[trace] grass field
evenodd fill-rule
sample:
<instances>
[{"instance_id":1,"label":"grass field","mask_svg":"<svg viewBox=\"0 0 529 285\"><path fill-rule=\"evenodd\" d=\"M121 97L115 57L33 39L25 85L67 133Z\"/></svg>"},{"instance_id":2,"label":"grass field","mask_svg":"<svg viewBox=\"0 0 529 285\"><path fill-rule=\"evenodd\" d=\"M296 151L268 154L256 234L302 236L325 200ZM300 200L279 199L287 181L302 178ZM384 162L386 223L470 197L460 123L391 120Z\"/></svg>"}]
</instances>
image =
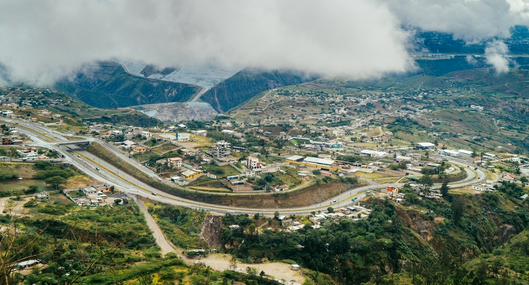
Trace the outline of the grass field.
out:
<instances>
[{"instance_id":1,"label":"grass field","mask_svg":"<svg viewBox=\"0 0 529 285\"><path fill-rule=\"evenodd\" d=\"M204 166L204 170L217 176L218 177L225 177L229 176L238 175L240 174L235 168L229 165L223 166L219 166L211 164L209 165Z\"/></svg>"},{"instance_id":2,"label":"grass field","mask_svg":"<svg viewBox=\"0 0 529 285\"><path fill-rule=\"evenodd\" d=\"M0 197L15 196L20 195L24 195L26 190L31 186L36 186L40 189L46 189L46 184L43 180L27 179L21 180L5 181L0 184Z\"/></svg>"},{"instance_id":3,"label":"grass field","mask_svg":"<svg viewBox=\"0 0 529 285\"><path fill-rule=\"evenodd\" d=\"M0 168L3 169L10 169L16 172L19 177L26 178L31 178L35 175L36 171L33 168L33 164L29 163L18 163L14 162L16 163L0 163Z\"/></svg>"},{"instance_id":4,"label":"grass field","mask_svg":"<svg viewBox=\"0 0 529 285\"><path fill-rule=\"evenodd\" d=\"M173 151L178 149L178 146L175 145L171 143L164 143L153 148L152 151L157 154L160 155L164 155L162 154L166 153L170 151Z\"/></svg>"},{"instance_id":5,"label":"grass field","mask_svg":"<svg viewBox=\"0 0 529 285\"><path fill-rule=\"evenodd\" d=\"M96 181L86 176L82 175L77 175L70 177L66 182L64 186L65 189L75 189L84 188L89 186L95 183Z\"/></svg>"}]
</instances>

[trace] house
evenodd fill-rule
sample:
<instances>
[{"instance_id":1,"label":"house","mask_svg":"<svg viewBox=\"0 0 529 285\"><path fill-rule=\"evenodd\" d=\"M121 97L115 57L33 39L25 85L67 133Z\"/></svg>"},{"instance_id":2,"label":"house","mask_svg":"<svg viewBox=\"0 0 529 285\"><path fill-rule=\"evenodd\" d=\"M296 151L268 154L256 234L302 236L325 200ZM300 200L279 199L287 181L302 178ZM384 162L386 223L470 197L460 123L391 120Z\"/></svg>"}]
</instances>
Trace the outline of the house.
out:
<instances>
[{"instance_id":1,"label":"house","mask_svg":"<svg viewBox=\"0 0 529 285\"><path fill-rule=\"evenodd\" d=\"M130 149L135 145L137 144L133 141L129 140L124 140L126 141L121 142L121 146L126 149Z\"/></svg>"},{"instance_id":2,"label":"house","mask_svg":"<svg viewBox=\"0 0 529 285\"><path fill-rule=\"evenodd\" d=\"M436 147L435 144L428 142L418 142L415 147L419 150L424 150L428 151L435 150Z\"/></svg>"},{"instance_id":3,"label":"house","mask_svg":"<svg viewBox=\"0 0 529 285\"><path fill-rule=\"evenodd\" d=\"M201 174L203 173L196 171L190 170L186 170L181 173L181 174L186 180L191 181L196 179L203 175Z\"/></svg>"},{"instance_id":4,"label":"house","mask_svg":"<svg viewBox=\"0 0 529 285\"><path fill-rule=\"evenodd\" d=\"M173 176L169 179L174 183L175 183L179 185L186 185L187 183L183 177L179 176Z\"/></svg>"},{"instance_id":5,"label":"house","mask_svg":"<svg viewBox=\"0 0 529 285\"><path fill-rule=\"evenodd\" d=\"M397 155L395 159L395 161L400 163L401 162L408 162L412 161L412 158L408 156Z\"/></svg>"},{"instance_id":6,"label":"house","mask_svg":"<svg viewBox=\"0 0 529 285\"><path fill-rule=\"evenodd\" d=\"M83 187L82 191L84 194L88 196L89 195L93 195L97 193L97 189L95 187L91 186L88 187L84 188Z\"/></svg>"},{"instance_id":7,"label":"house","mask_svg":"<svg viewBox=\"0 0 529 285\"><path fill-rule=\"evenodd\" d=\"M41 263L41 261L37 259L31 259L29 260L23 261L16 264L16 268L20 270L29 268L30 267L37 265Z\"/></svg>"},{"instance_id":8,"label":"house","mask_svg":"<svg viewBox=\"0 0 529 285\"><path fill-rule=\"evenodd\" d=\"M3 137L2 140L2 145L12 145L13 143L13 141L11 137Z\"/></svg>"},{"instance_id":9,"label":"house","mask_svg":"<svg viewBox=\"0 0 529 285\"><path fill-rule=\"evenodd\" d=\"M459 157L460 155L459 151L455 150L454 150L445 149L440 151L440 154L444 156L455 157Z\"/></svg>"},{"instance_id":10,"label":"house","mask_svg":"<svg viewBox=\"0 0 529 285\"><path fill-rule=\"evenodd\" d=\"M0 115L4 117L12 117L13 113L13 111L9 110L2 110L4 111L0 111Z\"/></svg>"},{"instance_id":11,"label":"house","mask_svg":"<svg viewBox=\"0 0 529 285\"><path fill-rule=\"evenodd\" d=\"M382 158L388 156L388 153L383 151L378 151L365 149L360 152L361 155L364 156L375 158Z\"/></svg>"},{"instance_id":12,"label":"house","mask_svg":"<svg viewBox=\"0 0 529 285\"><path fill-rule=\"evenodd\" d=\"M297 155L293 155L286 158L286 160L290 162L301 162L304 158L303 156Z\"/></svg>"},{"instance_id":13,"label":"house","mask_svg":"<svg viewBox=\"0 0 529 285\"><path fill-rule=\"evenodd\" d=\"M169 166L176 168L181 168L182 166L183 161L182 158L178 157L173 157L171 158L167 158L167 162Z\"/></svg>"},{"instance_id":14,"label":"house","mask_svg":"<svg viewBox=\"0 0 529 285\"><path fill-rule=\"evenodd\" d=\"M132 152L137 153L144 153L148 151L149 150L148 147L139 145L135 146L132 147Z\"/></svg>"},{"instance_id":15,"label":"house","mask_svg":"<svg viewBox=\"0 0 529 285\"><path fill-rule=\"evenodd\" d=\"M474 152L472 151L461 149L459 149L458 152L461 157L470 157L472 156Z\"/></svg>"},{"instance_id":16,"label":"house","mask_svg":"<svg viewBox=\"0 0 529 285\"><path fill-rule=\"evenodd\" d=\"M229 156L231 153L231 145L230 143L223 140L221 141L216 142L215 149L215 156L218 158L223 158Z\"/></svg>"},{"instance_id":17,"label":"house","mask_svg":"<svg viewBox=\"0 0 529 285\"><path fill-rule=\"evenodd\" d=\"M193 131L192 132L192 133L198 136L207 137L207 131L205 130L195 130Z\"/></svg>"},{"instance_id":18,"label":"house","mask_svg":"<svg viewBox=\"0 0 529 285\"><path fill-rule=\"evenodd\" d=\"M246 163L246 166L249 170L254 171L258 171L262 170L263 165L262 164L257 157L252 156L248 156Z\"/></svg>"},{"instance_id":19,"label":"house","mask_svg":"<svg viewBox=\"0 0 529 285\"><path fill-rule=\"evenodd\" d=\"M17 150L17 152L22 159L22 160L27 161L34 161L38 159L39 158L39 154L38 153L35 149L31 148L29 149L21 150Z\"/></svg>"},{"instance_id":20,"label":"house","mask_svg":"<svg viewBox=\"0 0 529 285\"><path fill-rule=\"evenodd\" d=\"M153 138L152 137L152 133L148 131L143 131L142 130L141 135L147 139Z\"/></svg>"}]
</instances>

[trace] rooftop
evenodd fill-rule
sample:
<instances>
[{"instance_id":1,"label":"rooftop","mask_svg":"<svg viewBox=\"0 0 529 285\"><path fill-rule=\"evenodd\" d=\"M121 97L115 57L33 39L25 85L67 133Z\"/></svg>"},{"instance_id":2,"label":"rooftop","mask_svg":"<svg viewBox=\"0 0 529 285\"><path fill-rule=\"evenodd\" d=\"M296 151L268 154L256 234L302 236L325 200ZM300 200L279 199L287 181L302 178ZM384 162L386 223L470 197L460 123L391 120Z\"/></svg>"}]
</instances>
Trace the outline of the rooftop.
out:
<instances>
[{"instance_id":1,"label":"rooftop","mask_svg":"<svg viewBox=\"0 0 529 285\"><path fill-rule=\"evenodd\" d=\"M335 161L331 159L326 159L314 157L308 157L304 159L304 162L319 164L324 165L330 165L334 164Z\"/></svg>"}]
</instances>

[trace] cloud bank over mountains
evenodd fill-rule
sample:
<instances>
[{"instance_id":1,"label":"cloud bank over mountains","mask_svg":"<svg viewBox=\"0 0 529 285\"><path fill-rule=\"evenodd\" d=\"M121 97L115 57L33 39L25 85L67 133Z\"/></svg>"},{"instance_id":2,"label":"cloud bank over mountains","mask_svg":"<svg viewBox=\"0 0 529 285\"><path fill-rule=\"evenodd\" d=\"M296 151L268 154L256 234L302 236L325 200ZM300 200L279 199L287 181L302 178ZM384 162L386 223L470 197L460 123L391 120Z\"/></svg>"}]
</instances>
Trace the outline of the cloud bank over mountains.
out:
<instances>
[{"instance_id":1,"label":"cloud bank over mountains","mask_svg":"<svg viewBox=\"0 0 529 285\"><path fill-rule=\"evenodd\" d=\"M509 36L510 28L515 25L527 25L529 12L529 0L195 0L191 1L179 0L0 0L0 61L7 70L11 80L38 85L48 85L95 61L116 59L139 61L160 66L199 65L214 65L236 68L252 67L272 69L289 69L324 75L361 79L376 77L389 73L403 72L413 68L411 36L403 27L411 26L426 30L454 33L456 37L470 41Z\"/></svg>"}]
</instances>

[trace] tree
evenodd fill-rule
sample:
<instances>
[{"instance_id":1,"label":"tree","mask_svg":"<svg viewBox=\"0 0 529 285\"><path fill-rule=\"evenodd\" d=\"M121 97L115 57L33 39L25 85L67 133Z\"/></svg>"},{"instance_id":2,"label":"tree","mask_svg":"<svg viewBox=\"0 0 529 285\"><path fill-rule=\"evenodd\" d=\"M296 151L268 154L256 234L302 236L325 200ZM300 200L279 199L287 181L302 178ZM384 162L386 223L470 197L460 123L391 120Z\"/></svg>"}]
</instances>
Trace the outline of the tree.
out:
<instances>
[{"instance_id":1,"label":"tree","mask_svg":"<svg viewBox=\"0 0 529 285\"><path fill-rule=\"evenodd\" d=\"M50 177L45 179L45 180L48 185L52 188L56 190L59 190L61 187L66 181L67 180L63 177L59 176L54 176Z\"/></svg>"},{"instance_id":2,"label":"tree","mask_svg":"<svg viewBox=\"0 0 529 285\"><path fill-rule=\"evenodd\" d=\"M464 214L464 211L465 205L462 199L458 198L454 200L451 205L453 217L453 220L455 224L459 225Z\"/></svg>"},{"instance_id":3,"label":"tree","mask_svg":"<svg viewBox=\"0 0 529 285\"><path fill-rule=\"evenodd\" d=\"M527 177L523 176L525 177L521 177L520 180L520 182L525 186L529 181Z\"/></svg>"},{"instance_id":4,"label":"tree","mask_svg":"<svg viewBox=\"0 0 529 285\"><path fill-rule=\"evenodd\" d=\"M14 284L18 284L16 273L17 264L20 262L37 257L31 253L33 253L33 247L38 244L37 240L39 236L35 235L21 234L21 230L17 226L16 222L13 222L3 230L0 236L0 284L5 285Z\"/></svg>"},{"instance_id":5,"label":"tree","mask_svg":"<svg viewBox=\"0 0 529 285\"><path fill-rule=\"evenodd\" d=\"M442 196L446 199L449 197L449 189L448 182L446 181L444 181L441 186L440 191Z\"/></svg>"},{"instance_id":6,"label":"tree","mask_svg":"<svg viewBox=\"0 0 529 285\"><path fill-rule=\"evenodd\" d=\"M432 175L426 174L422 176L421 177L418 182L422 185L422 190L426 192L429 192L430 188L433 184L433 181L431 176Z\"/></svg>"}]
</instances>

